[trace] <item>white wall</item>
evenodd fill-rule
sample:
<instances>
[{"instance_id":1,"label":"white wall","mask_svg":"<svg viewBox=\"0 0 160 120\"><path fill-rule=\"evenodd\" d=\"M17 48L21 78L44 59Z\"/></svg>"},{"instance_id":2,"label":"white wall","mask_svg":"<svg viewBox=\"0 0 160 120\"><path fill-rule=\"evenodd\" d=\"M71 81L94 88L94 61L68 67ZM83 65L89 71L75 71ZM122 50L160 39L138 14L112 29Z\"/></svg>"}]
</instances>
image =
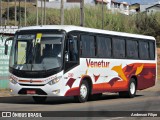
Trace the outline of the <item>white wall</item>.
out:
<instances>
[{"instance_id":1,"label":"white wall","mask_svg":"<svg viewBox=\"0 0 160 120\"><path fill-rule=\"evenodd\" d=\"M107 6L108 9L111 9L111 0L107 0L108 3Z\"/></svg>"},{"instance_id":2,"label":"white wall","mask_svg":"<svg viewBox=\"0 0 160 120\"><path fill-rule=\"evenodd\" d=\"M160 12L160 7L155 6L153 7L152 7L148 9L146 9L147 14L152 14L153 13Z\"/></svg>"},{"instance_id":3,"label":"white wall","mask_svg":"<svg viewBox=\"0 0 160 120\"><path fill-rule=\"evenodd\" d=\"M61 0L51 0L53 1L50 0L50 2L46 2L46 7L49 8L53 8L60 9ZM69 8L67 9L75 7L80 7L80 3L72 3L68 2L70 3L66 2L66 0L64 0L64 7L65 9ZM95 5L94 0L84 0L84 3L87 4L91 5ZM38 7L41 7L41 1L38 1Z\"/></svg>"}]
</instances>

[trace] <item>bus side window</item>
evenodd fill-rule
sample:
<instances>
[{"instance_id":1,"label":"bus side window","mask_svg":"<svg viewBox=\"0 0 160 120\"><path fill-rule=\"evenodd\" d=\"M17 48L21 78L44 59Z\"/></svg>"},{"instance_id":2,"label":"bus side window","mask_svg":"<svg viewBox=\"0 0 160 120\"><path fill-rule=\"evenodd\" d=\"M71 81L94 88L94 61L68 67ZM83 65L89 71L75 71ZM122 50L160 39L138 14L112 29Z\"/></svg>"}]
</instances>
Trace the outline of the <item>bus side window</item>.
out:
<instances>
[{"instance_id":1,"label":"bus side window","mask_svg":"<svg viewBox=\"0 0 160 120\"><path fill-rule=\"evenodd\" d=\"M110 38L103 36L97 36L97 56L103 58L110 58L111 56L111 48L112 50L111 45L111 38Z\"/></svg>"},{"instance_id":2,"label":"bus side window","mask_svg":"<svg viewBox=\"0 0 160 120\"><path fill-rule=\"evenodd\" d=\"M68 46L67 44L68 50L67 48L68 54L68 61L78 61L78 45L77 36L73 36L68 39L68 44L67 42Z\"/></svg>"},{"instance_id":3,"label":"bus side window","mask_svg":"<svg viewBox=\"0 0 160 120\"><path fill-rule=\"evenodd\" d=\"M149 42L149 47L150 59L153 60L155 59L155 43L153 42Z\"/></svg>"},{"instance_id":4,"label":"bus side window","mask_svg":"<svg viewBox=\"0 0 160 120\"><path fill-rule=\"evenodd\" d=\"M136 40L132 40L128 39L127 41L126 39L126 50L127 58L132 59L138 59L138 42Z\"/></svg>"},{"instance_id":5,"label":"bus side window","mask_svg":"<svg viewBox=\"0 0 160 120\"><path fill-rule=\"evenodd\" d=\"M125 58L126 54L125 56L125 40L122 38L114 38L112 39L113 45L113 57L118 59L122 59Z\"/></svg>"},{"instance_id":6,"label":"bus side window","mask_svg":"<svg viewBox=\"0 0 160 120\"><path fill-rule=\"evenodd\" d=\"M95 57L96 55L96 47L95 40L95 36L91 35L89 35L83 34L85 35L81 35L81 40L80 47L81 45L80 50L80 52L82 57Z\"/></svg>"},{"instance_id":7,"label":"bus side window","mask_svg":"<svg viewBox=\"0 0 160 120\"><path fill-rule=\"evenodd\" d=\"M144 41L139 41L139 49L140 59L145 60L149 59L149 47L148 42Z\"/></svg>"}]
</instances>

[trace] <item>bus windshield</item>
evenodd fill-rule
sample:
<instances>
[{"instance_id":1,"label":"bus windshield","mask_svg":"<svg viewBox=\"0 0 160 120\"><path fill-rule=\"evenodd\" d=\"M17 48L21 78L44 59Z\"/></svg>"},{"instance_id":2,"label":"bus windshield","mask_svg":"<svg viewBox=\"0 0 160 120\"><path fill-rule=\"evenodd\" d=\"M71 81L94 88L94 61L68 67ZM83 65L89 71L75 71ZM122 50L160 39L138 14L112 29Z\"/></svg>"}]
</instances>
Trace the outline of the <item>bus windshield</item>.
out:
<instances>
[{"instance_id":1,"label":"bus windshield","mask_svg":"<svg viewBox=\"0 0 160 120\"><path fill-rule=\"evenodd\" d=\"M64 34L49 34L38 33L34 34L19 34L16 36L14 41L13 44L10 56L10 67L11 67L18 70L37 71L49 70L52 69L61 67L62 63L62 45L64 37Z\"/></svg>"}]
</instances>

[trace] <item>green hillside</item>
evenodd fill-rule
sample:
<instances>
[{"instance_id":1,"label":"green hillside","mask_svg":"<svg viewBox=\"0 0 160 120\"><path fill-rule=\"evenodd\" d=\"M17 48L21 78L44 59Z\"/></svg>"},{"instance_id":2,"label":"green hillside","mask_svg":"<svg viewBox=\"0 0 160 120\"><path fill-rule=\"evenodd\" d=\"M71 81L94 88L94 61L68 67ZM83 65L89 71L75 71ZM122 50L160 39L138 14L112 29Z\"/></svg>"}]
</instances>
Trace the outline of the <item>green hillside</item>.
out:
<instances>
[{"instance_id":1,"label":"green hillside","mask_svg":"<svg viewBox=\"0 0 160 120\"><path fill-rule=\"evenodd\" d=\"M157 39L157 43L160 43L160 13L158 13L151 15L147 15L144 13L133 15L128 16L116 13L111 13L111 11L105 11L104 14L104 29L109 30L125 32L140 34L149 35L153 36ZM101 6L97 6L99 5L93 7L89 6L85 6L85 26L88 27L101 29L102 27L102 11ZM66 9L65 12L65 24L70 25L80 25L80 8L73 8L71 9ZM51 25L56 24L60 24L60 10L56 9L47 9L46 12L46 24ZM31 4L27 4L27 12L28 10L27 19L27 26L36 25L36 8L30 3ZM41 24L41 10L39 7L39 24ZM14 25L14 21L12 19L9 23L9 25ZM22 26L24 26L24 18L21 19L22 23ZM24 3L21 3L23 8L24 4ZM15 4L11 3L13 4L9 6L13 6ZM6 6L6 4L7 3L2 3L5 4L4 6Z\"/></svg>"}]
</instances>

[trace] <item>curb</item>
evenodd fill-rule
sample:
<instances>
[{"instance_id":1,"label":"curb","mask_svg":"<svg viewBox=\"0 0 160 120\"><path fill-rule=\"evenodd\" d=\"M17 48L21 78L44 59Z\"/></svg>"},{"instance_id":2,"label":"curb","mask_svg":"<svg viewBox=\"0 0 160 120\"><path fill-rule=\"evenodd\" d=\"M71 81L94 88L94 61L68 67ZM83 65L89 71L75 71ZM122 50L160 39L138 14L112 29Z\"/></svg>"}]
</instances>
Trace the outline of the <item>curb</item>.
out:
<instances>
[{"instance_id":1,"label":"curb","mask_svg":"<svg viewBox=\"0 0 160 120\"><path fill-rule=\"evenodd\" d=\"M10 93L10 91L8 90L0 90L0 97L7 97L11 96Z\"/></svg>"}]
</instances>

